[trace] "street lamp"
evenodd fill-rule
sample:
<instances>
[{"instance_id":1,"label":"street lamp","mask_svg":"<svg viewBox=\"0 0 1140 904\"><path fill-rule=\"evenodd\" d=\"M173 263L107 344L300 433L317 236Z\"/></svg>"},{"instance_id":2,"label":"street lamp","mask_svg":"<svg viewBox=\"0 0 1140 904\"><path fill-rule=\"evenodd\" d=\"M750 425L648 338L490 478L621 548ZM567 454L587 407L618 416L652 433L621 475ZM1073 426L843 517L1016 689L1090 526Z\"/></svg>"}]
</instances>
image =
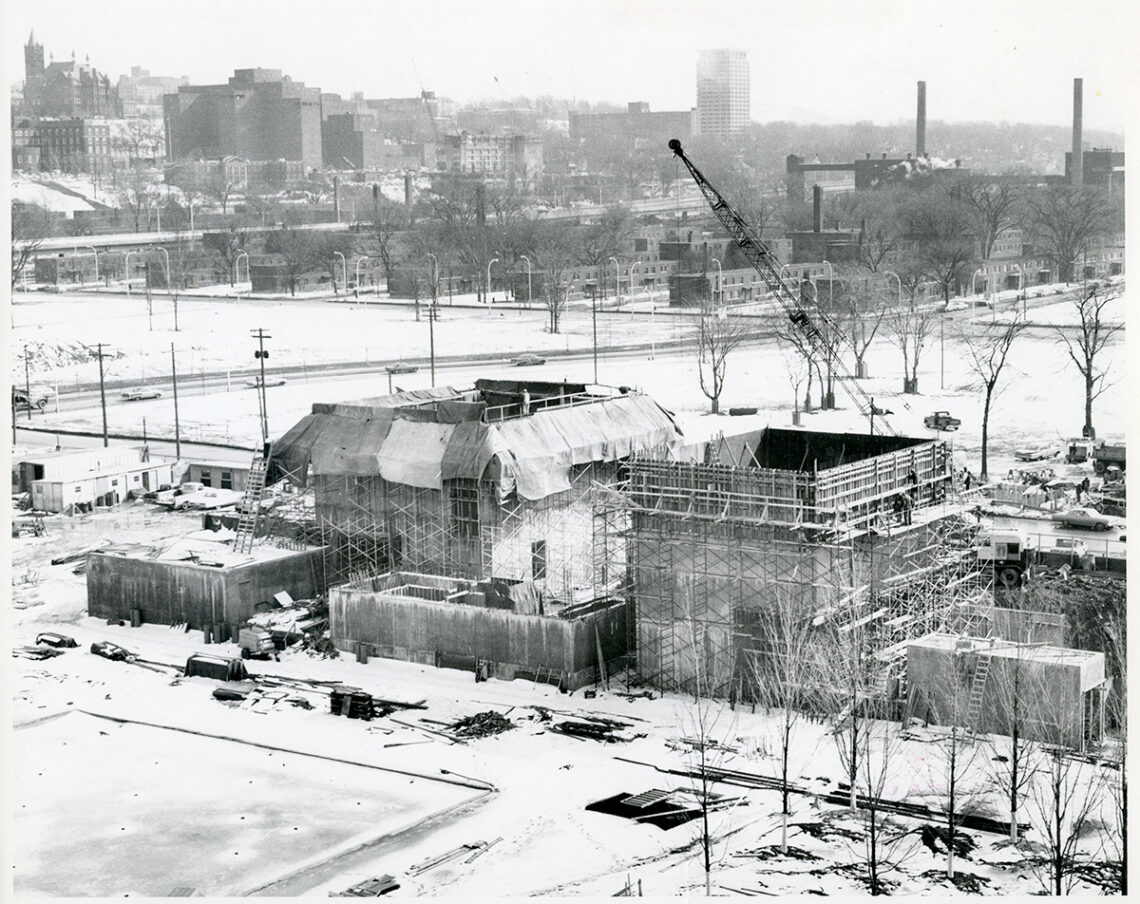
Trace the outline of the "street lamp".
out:
<instances>
[{"instance_id":1,"label":"street lamp","mask_svg":"<svg viewBox=\"0 0 1140 904\"><path fill-rule=\"evenodd\" d=\"M362 262L369 259L369 256L363 255L357 259L355 268L354 285L354 290L359 294L360 280L360 266ZM346 287L346 293L347 291L347 285Z\"/></svg>"},{"instance_id":2,"label":"street lamp","mask_svg":"<svg viewBox=\"0 0 1140 904\"><path fill-rule=\"evenodd\" d=\"M723 306L723 281L721 263L715 256L712 261L716 266L718 271L717 290L717 294L720 298L720 302Z\"/></svg>"},{"instance_id":3,"label":"street lamp","mask_svg":"<svg viewBox=\"0 0 1140 904\"><path fill-rule=\"evenodd\" d=\"M500 260L497 258L493 258L488 261L486 277L486 300L488 307L489 313L491 309L491 266Z\"/></svg>"},{"instance_id":4,"label":"street lamp","mask_svg":"<svg viewBox=\"0 0 1140 904\"><path fill-rule=\"evenodd\" d=\"M342 265L342 278L345 292L347 293L347 267L345 258L342 252L338 251L333 251L334 255L340 258ZM334 288L334 295L336 292L335 269L333 274Z\"/></svg>"},{"instance_id":5,"label":"street lamp","mask_svg":"<svg viewBox=\"0 0 1140 904\"><path fill-rule=\"evenodd\" d=\"M156 232L161 232L161 208L156 202L148 207L148 212L153 209L156 213Z\"/></svg>"},{"instance_id":6,"label":"street lamp","mask_svg":"<svg viewBox=\"0 0 1140 904\"><path fill-rule=\"evenodd\" d=\"M528 309L532 299L532 276L531 263L528 257L525 255L520 255L521 259L525 261L527 269L528 286L527 299L527 305Z\"/></svg>"},{"instance_id":7,"label":"street lamp","mask_svg":"<svg viewBox=\"0 0 1140 904\"><path fill-rule=\"evenodd\" d=\"M894 271L884 270L883 273L888 276L893 276L896 280L898 287L899 307L901 308L903 303L902 294L901 278Z\"/></svg>"},{"instance_id":8,"label":"street lamp","mask_svg":"<svg viewBox=\"0 0 1140 904\"><path fill-rule=\"evenodd\" d=\"M976 278L979 273L983 273L983 270L980 268L975 270L971 278L971 295L976 295Z\"/></svg>"},{"instance_id":9,"label":"street lamp","mask_svg":"<svg viewBox=\"0 0 1140 904\"><path fill-rule=\"evenodd\" d=\"M98 252L93 246L87 245L83 246L75 246L75 252L77 256L79 248L90 249L94 256L95 265L94 270L94 280L97 285L99 280L98 265Z\"/></svg>"},{"instance_id":10,"label":"street lamp","mask_svg":"<svg viewBox=\"0 0 1140 904\"><path fill-rule=\"evenodd\" d=\"M193 238L194 228L194 204L193 200L188 200L189 213L190 229L190 237Z\"/></svg>"},{"instance_id":11,"label":"street lamp","mask_svg":"<svg viewBox=\"0 0 1140 904\"><path fill-rule=\"evenodd\" d=\"M139 252L134 251L125 251L125 258L124 269L126 280L128 297L131 293L130 261L131 255Z\"/></svg>"},{"instance_id":12,"label":"street lamp","mask_svg":"<svg viewBox=\"0 0 1140 904\"><path fill-rule=\"evenodd\" d=\"M247 252L243 250L240 250L234 260L234 274L235 282L240 281L240 262L244 257L246 264L246 271L247 281L251 281L249 267L249 256Z\"/></svg>"},{"instance_id":13,"label":"street lamp","mask_svg":"<svg viewBox=\"0 0 1140 904\"><path fill-rule=\"evenodd\" d=\"M615 297L620 305L620 265L616 257L612 256L607 259L614 262L615 266Z\"/></svg>"},{"instance_id":14,"label":"street lamp","mask_svg":"<svg viewBox=\"0 0 1140 904\"><path fill-rule=\"evenodd\" d=\"M1013 263L1017 268L1019 277L1018 290L1021 297L1023 308L1023 320L1027 320L1027 294L1025 291L1025 277L1023 267L1018 263Z\"/></svg>"},{"instance_id":15,"label":"street lamp","mask_svg":"<svg viewBox=\"0 0 1140 904\"><path fill-rule=\"evenodd\" d=\"M834 310L833 301L833 291L834 277L832 265L829 261L823 259L822 264L826 265L828 269L829 293L829 312Z\"/></svg>"},{"instance_id":16,"label":"street lamp","mask_svg":"<svg viewBox=\"0 0 1140 904\"><path fill-rule=\"evenodd\" d=\"M655 360L655 307L651 296L647 286L643 286L647 299L650 304L651 326L651 360ZM632 278L631 280L631 291L632 289Z\"/></svg>"},{"instance_id":17,"label":"street lamp","mask_svg":"<svg viewBox=\"0 0 1140 904\"><path fill-rule=\"evenodd\" d=\"M630 280L629 291L632 296L634 289L634 274L636 270L640 265L640 261L635 261L630 268Z\"/></svg>"},{"instance_id":18,"label":"street lamp","mask_svg":"<svg viewBox=\"0 0 1140 904\"><path fill-rule=\"evenodd\" d=\"M169 294L171 287L169 256L168 252L163 246L150 246L162 252L165 260L165 267L166 287Z\"/></svg>"}]
</instances>

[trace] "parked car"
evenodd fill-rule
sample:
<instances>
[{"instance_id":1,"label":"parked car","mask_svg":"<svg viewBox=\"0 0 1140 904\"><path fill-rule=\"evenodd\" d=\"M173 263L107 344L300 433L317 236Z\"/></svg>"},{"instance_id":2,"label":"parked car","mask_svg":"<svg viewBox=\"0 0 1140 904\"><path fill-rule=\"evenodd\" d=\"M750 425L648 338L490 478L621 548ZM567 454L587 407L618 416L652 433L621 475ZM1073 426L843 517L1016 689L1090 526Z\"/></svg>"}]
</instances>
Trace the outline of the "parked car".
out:
<instances>
[{"instance_id":1,"label":"parked car","mask_svg":"<svg viewBox=\"0 0 1140 904\"><path fill-rule=\"evenodd\" d=\"M414 373L418 372L419 367L405 362L398 362L385 366L385 371L389 374L393 375Z\"/></svg>"},{"instance_id":2,"label":"parked car","mask_svg":"<svg viewBox=\"0 0 1140 904\"><path fill-rule=\"evenodd\" d=\"M969 306L964 302L959 301L955 302L952 302L947 305L944 310L949 313L967 310Z\"/></svg>"},{"instance_id":3,"label":"parked car","mask_svg":"<svg viewBox=\"0 0 1140 904\"><path fill-rule=\"evenodd\" d=\"M531 353L523 353L510 360L514 366L536 366L546 364L546 359L538 355Z\"/></svg>"},{"instance_id":4,"label":"parked car","mask_svg":"<svg viewBox=\"0 0 1140 904\"><path fill-rule=\"evenodd\" d=\"M37 635L36 640L36 644L42 644L53 647L62 648L76 648L78 645L74 638L53 632L44 632Z\"/></svg>"},{"instance_id":5,"label":"parked car","mask_svg":"<svg viewBox=\"0 0 1140 904\"><path fill-rule=\"evenodd\" d=\"M122 647L109 641L94 642L90 649L90 653L115 661L129 661L135 658L134 654Z\"/></svg>"},{"instance_id":6,"label":"parked car","mask_svg":"<svg viewBox=\"0 0 1140 904\"><path fill-rule=\"evenodd\" d=\"M17 412L27 411L34 408L40 411L44 411L53 393L49 388L32 386L30 392L23 387L12 386L11 393L13 406Z\"/></svg>"},{"instance_id":7,"label":"parked car","mask_svg":"<svg viewBox=\"0 0 1140 904\"><path fill-rule=\"evenodd\" d=\"M1112 526L1112 520L1100 514L1093 509L1083 507L1070 509L1063 512L1056 512L1052 514L1052 520L1057 521L1066 526L1084 528L1101 531L1108 531Z\"/></svg>"},{"instance_id":8,"label":"parked car","mask_svg":"<svg viewBox=\"0 0 1140 904\"><path fill-rule=\"evenodd\" d=\"M960 419L954 418L946 411L935 411L924 418L924 425L928 428L943 431L951 431L956 430L960 427L961 423Z\"/></svg>"},{"instance_id":9,"label":"parked car","mask_svg":"<svg viewBox=\"0 0 1140 904\"><path fill-rule=\"evenodd\" d=\"M146 387L138 387L132 389L124 390L120 396L123 401L132 401L153 399L157 399L163 397L163 391L154 388Z\"/></svg>"},{"instance_id":10,"label":"parked car","mask_svg":"<svg viewBox=\"0 0 1140 904\"><path fill-rule=\"evenodd\" d=\"M284 377L267 376L265 379L265 387L272 387L286 385L287 381ZM253 388L258 388L262 385L259 377L245 381L245 386Z\"/></svg>"},{"instance_id":11,"label":"parked car","mask_svg":"<svg viewBox=\"0 0 1140 904\"><path fill-rule=\"evenodd\" d=\"M197 493L205 488L201 482L185 482L174 488L160 488L156 493L153 500L156 504L166 506L178 508L178 504L183 498Z\"/></svg>"},{"instance_id":12,"label":"parked car","mask_svg":"<svg viewBox=\"0 0 1140 904\"><path fill-rule=\"evenodd\" d=\"M239 504L244 499L244 494L239 491L209 487L200 489L196 492L182 495L173 502L173 508L177 511L186 509L203 510L211 510Z\"/></svg>"}]
</instances>

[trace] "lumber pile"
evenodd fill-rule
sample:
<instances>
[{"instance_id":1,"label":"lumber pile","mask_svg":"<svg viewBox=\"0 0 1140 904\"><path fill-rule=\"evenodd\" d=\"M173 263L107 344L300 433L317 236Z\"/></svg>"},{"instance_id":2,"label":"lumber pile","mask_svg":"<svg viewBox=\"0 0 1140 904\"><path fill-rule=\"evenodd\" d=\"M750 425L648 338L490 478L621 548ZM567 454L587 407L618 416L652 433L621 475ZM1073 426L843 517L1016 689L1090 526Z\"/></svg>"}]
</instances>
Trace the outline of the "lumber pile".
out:
<instances>
[{"instance_id":1,"label":"lumber pile","mask_svg":"<svg viewBox=\"0 0 1140 904\"><path fill-rule=\"evenodd\" d=\"M450 730L458 738L478 738L492 736L514 728L514 723L498 712L492 711L486 711L462 719L450 726Z\"/></svg>"}]
</instances>

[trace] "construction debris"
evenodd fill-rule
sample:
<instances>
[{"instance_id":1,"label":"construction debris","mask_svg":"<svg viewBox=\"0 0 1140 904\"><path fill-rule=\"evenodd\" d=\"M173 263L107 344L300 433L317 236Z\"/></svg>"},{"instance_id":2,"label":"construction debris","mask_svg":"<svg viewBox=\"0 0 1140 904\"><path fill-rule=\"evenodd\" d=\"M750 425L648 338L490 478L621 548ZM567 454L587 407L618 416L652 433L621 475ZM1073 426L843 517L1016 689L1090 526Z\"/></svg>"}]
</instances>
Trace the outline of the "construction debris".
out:
<instances>
[{"instance_id":1,"label":"construction debris","mask_svg":"<svg viewBox=\"0 0 1140 904\"><path fill-rule=\"evenodd\" d=\"M463 844L444 853L423 861L409 868L408 872L412 875L418 876L446 863L456 860L466 854L465 863L470 863L503 838L499 837L489 842L476 842L472 844Z\"/></svg>"},{"instance_id":2,"label":"construction debris","mask_svg":"<svg viewBox=\"0 0 1140 904\"><path fill-rule=\"evenodd\" d=\"M378 897L401 887L392 875L384 875L377 878L370 879L353 886L341 893L329 896L354 897Z\"/></svg>"},{"instance_id":3,"label":"construction debris","mask_svg":"<svg viewBox=\"0 0 1140 904\"><path fill-rule=\"evenodd\" d=\"M487 711L464 718L450 726L451 730L457 737L466 738L477 738L495 735L514 728L514 723L498 712L492 711Z\"/></svg>"}]
</instances>

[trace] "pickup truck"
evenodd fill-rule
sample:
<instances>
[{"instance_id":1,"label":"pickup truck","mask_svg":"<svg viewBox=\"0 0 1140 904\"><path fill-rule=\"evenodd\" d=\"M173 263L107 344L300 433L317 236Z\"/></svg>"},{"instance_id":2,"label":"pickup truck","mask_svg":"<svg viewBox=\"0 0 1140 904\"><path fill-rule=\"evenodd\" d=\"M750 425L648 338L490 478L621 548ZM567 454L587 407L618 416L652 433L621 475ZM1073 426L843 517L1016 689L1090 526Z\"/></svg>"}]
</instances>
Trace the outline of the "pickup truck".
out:
<instances>
[{"instance_id":1,"label":"pickup truck","mask_svg":"<svg viewBox=\"0 0 1140 904\"><path fill-rule=\"evenodd\" d=\"M961 423L960 419L954 418L946 411L937 411L932 413L924 418L924 425L928 428L943 431L949 431L956 430L960 427Z\"/></svg>"},{"instance_id":2,"label":"pickup truck","mask_svg":"<svg viewBox=\"0 0 1140 904\"><path fill-rule=\"evenodd\" d=\"M30 392L23 387L13 386L11 390L12 404L15 410L19 412L37 409L42 412L46 407L53 394L52 390L42 387L32 386Z\"/></svg>"}]
</instances>

